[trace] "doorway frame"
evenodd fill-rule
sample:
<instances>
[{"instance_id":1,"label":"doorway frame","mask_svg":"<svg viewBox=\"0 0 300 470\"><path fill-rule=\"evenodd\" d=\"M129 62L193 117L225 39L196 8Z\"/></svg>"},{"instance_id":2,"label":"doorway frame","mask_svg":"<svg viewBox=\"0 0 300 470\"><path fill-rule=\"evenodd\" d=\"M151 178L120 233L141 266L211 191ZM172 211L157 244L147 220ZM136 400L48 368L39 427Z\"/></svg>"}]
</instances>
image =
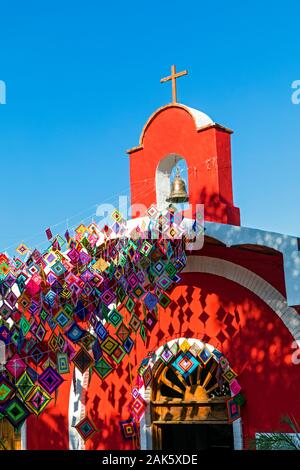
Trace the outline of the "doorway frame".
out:
<instances>
[{"instance_id":1,"label":"doorway frame","mask_svg":"<svg viewBox=\"0 0 300 470\"><path fill-rule=\"evenodd\" d=\"M140 392L147 405L145 412L140 422L140 440L141 450L153 450L154 431L153 427L156 425L151 422L151 384L146 388L142 388ZM153 355L153 361L152 365L154 366L156 362L156 358L158 358L162 350L167 345L170 349L175 342L179 343L179 345L185 341L188 341L190 345L195 343L202 349L205 345L210 350L216 349L214 347L195 338L178 338L169 341L157 349ZM234 450L243 450L242 421L242 417L232 422L233 432Z\"/></svg>"},{"instance_id":2,"label":"doorway frame","mask_svg":"<svg viewBox=\"0 0 300 470\"><path fill-rule=\"evenodd\" d=\"M152 423L152 444L153 450L161 450L162 444L162 427L167 426L179 424L186 425L207 425L211 424L223 426L232 426L232 433L234 450L242 450L240 449L236 449L235 446L234 432L233 423L225 423L224 421L220 422L212 421L214 422L202 421L183 421L175 422L169 421L171 422L157 423ZM145 450L150 450L149 448Z\"/></svg>"}]
</instances>

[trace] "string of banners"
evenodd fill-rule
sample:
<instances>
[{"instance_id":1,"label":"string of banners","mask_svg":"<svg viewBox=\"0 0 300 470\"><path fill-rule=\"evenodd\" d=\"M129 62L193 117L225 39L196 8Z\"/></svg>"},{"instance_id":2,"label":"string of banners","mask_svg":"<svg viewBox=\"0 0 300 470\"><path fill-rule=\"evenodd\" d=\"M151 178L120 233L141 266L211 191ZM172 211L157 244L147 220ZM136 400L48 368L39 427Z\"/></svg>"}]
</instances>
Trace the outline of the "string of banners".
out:
<instances>
[{"instance_id":1,"label":"string of banners","mask_svg":"<svg viewBox=\"0 0 300 470\"><path fill-rule=\"evenodd\" d=\"M118 210L114 210L109 223L101 228L95 223L78 226L72 235L67 231L64 236L53 236L50 228L45 231L50 245L43 251L31 250L23 242L16 250L19 256L11 258L5 253L0 254L0 342L5 343L5 354L0 363L0 419L5 418L18 430L30 415L39 416L55 396L64 380L64 374L69 374L71 362L82 374L88 370L104 380L133 348L137 334L145 341L152 328L159 305L165 309L170 303L169 291L181 280L179 274L186 265L185 240L189 236L182 220L173 208L161 213L152 205L144 218L139 219L138 223L127 222ZM147 315L142 319L135 314L136 304L142 305ZM131 319L126 322L122 312L125 308Z\"/></svg>"}]
</instances>

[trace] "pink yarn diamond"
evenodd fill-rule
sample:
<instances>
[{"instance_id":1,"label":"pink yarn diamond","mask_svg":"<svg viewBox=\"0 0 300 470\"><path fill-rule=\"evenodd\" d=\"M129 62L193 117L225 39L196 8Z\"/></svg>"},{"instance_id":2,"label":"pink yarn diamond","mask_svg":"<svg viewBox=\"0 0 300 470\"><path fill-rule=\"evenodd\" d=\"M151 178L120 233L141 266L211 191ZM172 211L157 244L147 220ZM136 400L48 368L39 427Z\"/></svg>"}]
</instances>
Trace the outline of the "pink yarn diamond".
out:
<instances>
[{"instance_id":1,"label":"pink yarn diamond","mask_svg":"<svg viewBox=\"0 0 300 470\"><path fill-rule=\"evenodd\" d=\"M9 373L16 379L20 377L26 369L26 365L22 358L16 353L6 364L6 368Z\"/></svg>"}]
</instances>

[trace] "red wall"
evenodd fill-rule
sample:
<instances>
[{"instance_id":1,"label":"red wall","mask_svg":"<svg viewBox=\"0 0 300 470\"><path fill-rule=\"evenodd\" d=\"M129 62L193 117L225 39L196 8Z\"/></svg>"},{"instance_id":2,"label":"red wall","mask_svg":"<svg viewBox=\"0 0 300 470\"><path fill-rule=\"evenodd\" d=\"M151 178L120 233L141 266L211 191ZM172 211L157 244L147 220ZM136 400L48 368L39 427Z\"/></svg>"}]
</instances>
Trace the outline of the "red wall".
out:
<instances>
[{"instance_id":1,"label":"red wall","mask_svg":"<svg viewBox=\"0 0 300 470\"><path fill-rule=\"evenodd\" d=\"M65 382L59 387L59 389L56 400L53 399L42 414L38 417L31 415L26 422L27 446L27 450L65 450L69 449L68 413L70 387L72 384L72 374L64 375Z\"/></svg>"},{"instance_id":2,"label":"red wall","mask_svg":"<svg viewBox=\"0 0 300 470\"><path fill-rule=\"evenodd\" d=\"M135 379L137 367L148 352L156 349L171 339L183 337L193 337L212 344L226 355L235 371L239 374L239 380L247 399L247 403L243 408L243 432L245 441L253 437L255 432L276 431L284 428L279 421L286 414L300 417L300 408L299 393L300 379L297 367L291 363L292 337L281 321L273 311L252 293L228 280L212 275L196 274L185 274L181 285L176 288L171 296L173 300L168 309L160 312L159 322L152 331L146 346L138 336L136 350L131 357ZM88 449L108 449L131 448L135 445L122 440L117 422L130 416L127 407L131 397L132 385L127 360L105 382L101 383L97 377L93 378L86 411L97 423L100 429L100 434L86 444Z\"/></svg>"},{"instance_id":3,"label":"red wall","mask_svg":"<svg viewBox=\"0 0 300 470\"><path fill-rule=\"evenodd\" d=\"M86 405L87 415L92 418L99 430L95 437L86 443L86 449L130 449L136 446L136 442L124 441L120 432L119 421L129 418L128 405L131 399L131 391L135 383L138 366L149 351L153 351L170 340L182 337L197 338L214 346L225 354L237 374L248 403L243 407L243 432L245 443L254 437L255 432L290 430L280 423L282 416L290 414L300 419L300 403L299 396L300 378L297 366L292 364L291 359L293 338L277 315L261 300L248 290L226 279L217 276L197 273L182 274L182 281L171 294L172 302L166 310L160 309L159 320L144 344L138 334L136 338L136 347L130 355L131 373L127 356L111 375L102 382L97 376L93 375L88 391ZM28 449L68 448L67 425L68 389L72 382L69 376L63 389L59 391L56 405L37 419L31 419L28 428ZM267 255L259 255L236 249L206 246L202 253L206 255L226 257L233 261L250 268L254 268L278 289L284 292L281 258L274 255L273 260L266 263ZM142 309L137 308L136 313L142 318ZM130 315L124 311L124 315L129 322Z\"/></svg>"},{"instance_id":4,"label":"red wall","mask_svg":"<svg viewBox=\"0 0 300 470\"><path fill-rule=\"evenodd\" d=\"M212 127L197 131L193 117L184 109L175 105L170 107L162 108L146 128L143 139L142 146L129 152L130 158L131 204L144 204L147 208L156 203L155 180L156 169L161 159L172 153L178 154L186 160L188 171L189 202L194 206L198 203L205 204L205 216L206 220L236 225L240 224L239 208L234 207L232 189L230 133L217 127Z\"/></svg>"},{"instance_id":5,"label":"red wall","mask_svg":"<svg viewBox=\"0 0 300 470\"><path fill-rule=\"evenodd\" d=\"M193 273L182 275L182 281L171 294L172 302L166 310L160 309L158 322L144 345L140 335L136 336L136 347L104 382L94 373L87 392L86 402L87 416L91 417L100 431L86 443L86 449L130 449L136 446L135 442L123 441L118 422L129 417L128 405L131 400L131 391L135 384L138 366L149 351L153 351L172 339L181 337L196 338L213 345L224 353L237 373L248 403L243 408L243 432L246 443L256 432L286 430L279 420L288 413L300 419L300 401L298 397L300 378L297 367L291 361L293 338L277 315L261 300L249 291L233 282L217 276ZM217 127L197 131L192 116L180 106L174 105L160 109L146 127L141 147L130 151L130 169L132 204L143 204L147 207L156 202L155 185L155 173L159 161L170 153L177 153L186 159L188 168L190 203L205 203L205 220L240 225L239 210L233 204L230 145L230 133ZM68 449L68 411L69 389L72 384L72 373L60 389L56 402L38 418L30 418L28 425L28 449ZM218 257L246 267L269 282L285 296L285 290L282 257L279 253L266 254L219 246L206 245L197 255ZM142 309L138 306L135 312L142 318ZM124 310L125 321L129 322L130 314ZM216 157L216 165L207 162Z\"/></svg>"}]
</instances>

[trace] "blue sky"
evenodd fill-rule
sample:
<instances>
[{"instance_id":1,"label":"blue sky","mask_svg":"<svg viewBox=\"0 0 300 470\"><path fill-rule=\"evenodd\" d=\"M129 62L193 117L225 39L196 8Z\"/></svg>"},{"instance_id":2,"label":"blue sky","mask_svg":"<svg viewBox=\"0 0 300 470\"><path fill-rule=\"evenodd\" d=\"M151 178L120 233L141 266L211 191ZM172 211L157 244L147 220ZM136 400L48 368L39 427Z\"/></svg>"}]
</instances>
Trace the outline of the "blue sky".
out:
<instances>
[{"instance_id":1,"label":"blue sky","mask_svg":"<svg viewBox=\"0 0 300 470\"><path fill-rule=\"evenodd\" d=\"M0 79L7 83L7 105L0 105L0 160L1 164L0 251L10 247L9 252L22 241L33 247L45 239L44 230L49 226L63 233L68 219L69 226L91 218L97 204L104 200L115 203L117 195L129 193L129 167L125 150L137 144L143 124L154 110L170 101L171 93L169 84L160 85L159 79L168 74L172 63L180 70L188 68L189 76L178 80L178 101L205 112L218 122L235 130L232 140L232 152L235 204L241 207L242 224L300 236L299 200L300 196L299 176L300 172L299 145L300 107L291 103L291 82L300 78L300 68L298 47L300 5L295 2L284 2L281 7L274 2L205 1L152 0L101 2L94 0L88 2L51 0L51 2L13 1L1 5L0 51Z\"/></svg>"}]
</instances>

